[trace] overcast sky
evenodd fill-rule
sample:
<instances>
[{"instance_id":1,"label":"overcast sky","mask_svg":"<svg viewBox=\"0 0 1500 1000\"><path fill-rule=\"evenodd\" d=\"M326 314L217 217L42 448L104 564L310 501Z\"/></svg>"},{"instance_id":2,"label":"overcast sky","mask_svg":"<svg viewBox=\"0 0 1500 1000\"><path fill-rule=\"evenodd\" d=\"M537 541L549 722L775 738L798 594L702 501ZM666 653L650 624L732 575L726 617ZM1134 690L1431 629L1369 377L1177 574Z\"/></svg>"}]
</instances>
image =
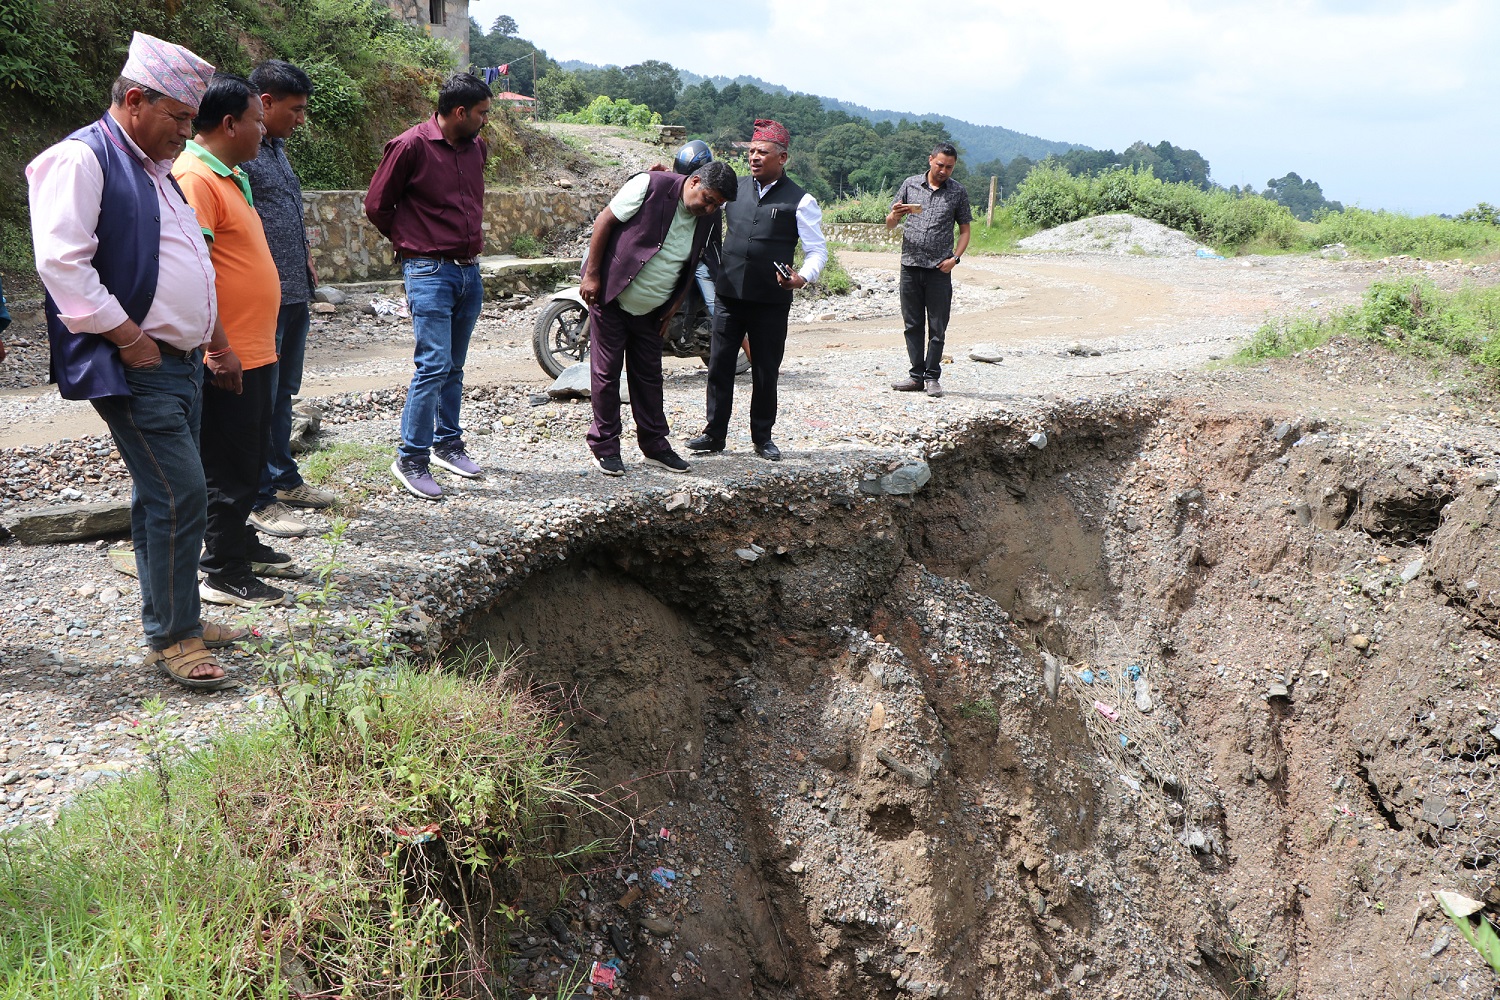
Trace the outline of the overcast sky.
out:
<instances>
[{"instance_id":1,"label":"overcast sky","mask_svg":"<svg viewBox=\"0 0 1500 1000\"><path fill-rule=\"evenodd\" d=\"M1500 204L1500 4L1490 0L1121 0L952 0L936 3L888 0L764 0L760 4L622 0L578 0L522 6L505 0L471 0L471 13L485 28L502 12L516 18L522 34L555 58L624 65L655 58L704 75L752 75L801 91L899 111L934 112L1054 139L1119 150L1138 139L1173 142L1204 154L1218 183L1257 185L1293 170L1322 184L1326 196L1351 204L1411 212L1457 212L1483 201Z\"/></svg>"}]
</instances>

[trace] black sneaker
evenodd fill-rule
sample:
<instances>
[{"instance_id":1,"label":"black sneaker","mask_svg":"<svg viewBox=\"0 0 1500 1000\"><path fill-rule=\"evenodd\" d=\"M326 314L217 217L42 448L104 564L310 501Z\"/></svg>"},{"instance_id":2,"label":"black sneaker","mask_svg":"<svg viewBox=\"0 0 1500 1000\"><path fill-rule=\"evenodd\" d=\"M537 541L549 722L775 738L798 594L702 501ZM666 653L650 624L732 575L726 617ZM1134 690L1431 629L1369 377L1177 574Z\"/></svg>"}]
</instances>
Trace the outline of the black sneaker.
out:
<instances>
[{"instance_id":1,"label":"black sneaker","mask_svg":"<svg viewBox=\"0 0 1500 1000\"><path fill-rule=\"evenodd\" d=\"M617 455L603 457L595 456L593 460L595 465L603 474L613 477L623 477L626 471L622 459Z\"/></svg>"},{"instance_id":2,"label":"black sneaker","mask_svg":"<svg viewBox=\"0 0 1500 1000\"><path fill-rule=\"evenodd\" d=\"M658 454L645 456L645 463L673 473L687 473L692 467L672 450L669 449Z\"/></svg>"},{"instance_id":3,"label":"black sneaker","mask_svg":"<svg viewBox=\"0 0 1500 1000\"><path fill-rule=\"evenodd\" d=\"M687 448L691 451L697 453L717 453L725 450L725 441L721 439L715 439L705 432L687 442Z\"/></svg>"},{"instance_id":4,"label":"black sneaker","mask_svg":"<svg viewBox=\"0 0 1500 1000\"><path fill-rule=\"evenodd\" d=\"M290 603L285 592L252 576L232 580L210 574L199 584L200 599L210 603L252 608Z\"/></svg>"},{"instance_id":5,"label":"black sneaker","mask_svg":"<svg viewBox=\"0 0 1500 1000\"><path fill-rule=\"evenodd\" d=\"M247 556L252 562L277 568L283 568L293 565L294 559L291 555L277 551L265 544L258 541L248 546Z\"/></svg>"}]
</instances>

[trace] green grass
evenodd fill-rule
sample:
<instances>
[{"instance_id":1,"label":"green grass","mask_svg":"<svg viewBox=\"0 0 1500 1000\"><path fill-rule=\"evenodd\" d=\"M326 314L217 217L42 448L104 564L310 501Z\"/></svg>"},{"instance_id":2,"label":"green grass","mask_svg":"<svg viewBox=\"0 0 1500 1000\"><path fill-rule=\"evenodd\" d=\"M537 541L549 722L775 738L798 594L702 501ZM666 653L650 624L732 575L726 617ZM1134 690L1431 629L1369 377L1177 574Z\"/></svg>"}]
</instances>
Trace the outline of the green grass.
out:
<instances>
[{"instance_id":1,"label":"green grass","mask_svg":"<svg viewBox=\"0 0 1500 1000\"><path fill-rule=\"evenodd\" d=\"M465 677L417 666L384 640L397 609L388 604L337 627L327 613L335 563L331 560L291 640L268 639L257 649L282 711L251 732L222 734L210 750L186 756L165 734L171 721L160 704L147 706L137 730L156 768L110 783L64 810L53 829L23 831L0 838L0 999L361 996L420 998L450 996L476 962L503 968L505 935L526 917L517 901L548 898L568 859L592 847L568 849L572 816L593 809L559 724L539 701L513 689L500 662L468 662Z\"/></svg>"},{"instance_id":2,"label":"green grass","mask_svg":"<svg viewBox=\"0 0 1500 1000\"><path fill-rule=\"evenodd\" d=\"M966 253L977 254L994 254L1019 252L1018 241L1037 232L1037 227L1019 222L1012 206L997 206L993 227L986 226L984 213L976 211L971 230L971 242Z\"/></svg>"},{"instance_id":3,"label":"green grass","mask_svg":"<svg viewBox=\"0 0 1500 1000\"><path fill-rule=\"evenodd\" d=\"M855 286L852 278L840 260L836 251L831 246L828 250L828 260L819 278L819 283L825 291L833 295L845 295L850 293Z\"/></svg>"},{"instance_id":4,"label":"green grass","mask_svg":"<svg viewBox=\"0 0 1500 1000\"><path fill-rule=\"evenodd\" d=\"M824 218L826 222L840 224L854 223L883 224L895 199L895 188L892 187L873 192L862 192L846 198L832 202L824 208Z\"/></svg>"},{"instance_id":5,"label":"green grass","mask_svg":"<svg viewBox=\"0 0 1500 1000\"><path fill-rule=\"evenodd\" d=\"M377 484L383 486L388 482L388 469L395 456L394 447L356 441L340 441L315 451L298 456L299 471L310 484L328 488L340 494L340 502L360 501Z\"/></svg>"},{"instance_id":6,"label":"green grass","mask_svg":"<svg viewBox=\"0 0 1500 1000\"><path fill-rule=\"evenodd\" d=\"M1500 375L1500 287L1464 286L1454 291L1444 291L1425 278L1409 278L1371 284L1360 304L1346 308L1327 317L1299 316L1285 317L1268 322L1233 356L1236 363L1249 364L1273 357L1282 357L1322 345L1335 336L1350 336L1423 358L1458 356L1491 373Z\"/></svg>"}]
</instances>

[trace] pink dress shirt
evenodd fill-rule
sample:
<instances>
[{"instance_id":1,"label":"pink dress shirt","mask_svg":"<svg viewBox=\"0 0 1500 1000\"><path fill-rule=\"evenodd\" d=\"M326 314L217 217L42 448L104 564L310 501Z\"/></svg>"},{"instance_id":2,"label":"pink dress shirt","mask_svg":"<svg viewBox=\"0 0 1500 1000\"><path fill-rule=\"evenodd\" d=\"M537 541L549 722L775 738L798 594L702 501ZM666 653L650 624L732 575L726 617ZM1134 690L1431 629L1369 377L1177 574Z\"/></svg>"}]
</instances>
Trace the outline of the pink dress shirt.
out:
<instances>
[{"instance_id":1,"label":"pink dress shirt","mask_svg":"<svg viewBox=\"0 0 1500 1000\"><path fill-rule=\"evenodd\" d=\"M58 308L60 320L74 333L104 333L129 319L121 303L103 286L92 264L98 242L95 231L101 210L103 173L95 153L80 141L62 141L43 152L26 167L37 272ZM161 211L160 268L156 294L141 327L147 336L182 350L198 348L210 341L217 316L215 276L206 242L194 212L169 181L173 160L151 161L126 134L129 151L138 158L154 182Z\"/></svg>"}]
</instances>

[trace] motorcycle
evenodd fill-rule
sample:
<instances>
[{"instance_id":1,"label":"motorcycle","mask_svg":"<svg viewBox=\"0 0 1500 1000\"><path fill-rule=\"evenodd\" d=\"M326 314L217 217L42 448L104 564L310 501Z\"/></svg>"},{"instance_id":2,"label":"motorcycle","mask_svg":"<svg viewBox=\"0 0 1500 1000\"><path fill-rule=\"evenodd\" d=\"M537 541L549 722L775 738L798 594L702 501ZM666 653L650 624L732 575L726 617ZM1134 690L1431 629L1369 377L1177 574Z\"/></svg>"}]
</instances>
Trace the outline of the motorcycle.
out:
<instances>
[{"instance_id":1,"label":"motorcycle","mask_svg":"<svg viewBox=\"0 0 1500 1000\"><path fill-rule=\"evenodd\" d=\"M568 286L555 291L536 322L533 339L534 354L541 367L551 377L557 378L565 368L588 359L590 346L590 325L588 307L581 295L579 286ZM694 357L708 362L711 344L711 315L696 281L691 281L683 303L672 317L662 343L664 354L685 358ZM737 360L736 375L749 371L750 361L742 348Z\"/></svg>"}]
</instances>

